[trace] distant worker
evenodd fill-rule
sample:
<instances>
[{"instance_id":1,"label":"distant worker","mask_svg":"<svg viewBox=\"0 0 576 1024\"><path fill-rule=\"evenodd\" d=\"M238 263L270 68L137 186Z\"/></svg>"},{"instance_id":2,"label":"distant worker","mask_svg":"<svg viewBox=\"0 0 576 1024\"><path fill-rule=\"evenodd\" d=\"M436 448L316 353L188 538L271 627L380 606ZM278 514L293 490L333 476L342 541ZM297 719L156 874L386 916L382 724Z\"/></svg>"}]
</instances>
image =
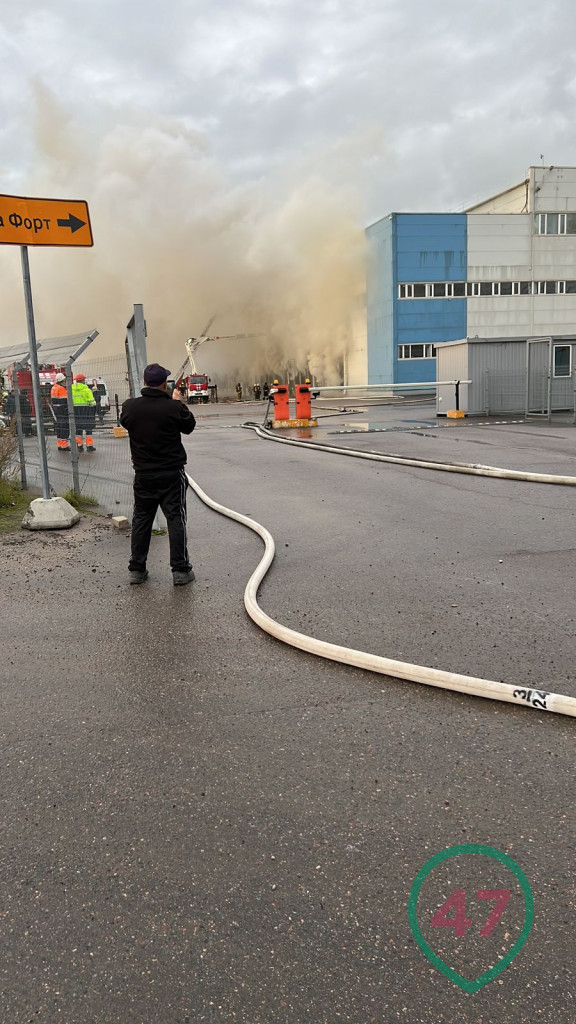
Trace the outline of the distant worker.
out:
<instances>
[{"instance_id":1,"label":"distant worker","mask_svg":"<svg viewBox=\"0 0 576 1024\"><path fill-rule=\"evenodd\" d=\"M235 389L237 397L237 401L240 402L242 401L242 386L240 382L239 381L236 385Z\"/></svg>"},{"instance_id":2,"label":"distant worker","mask_svg":"<svg viewBox=\"0 0 576 1024\"><path fill-rule=\"evenodd\" d=\"M13 392L9 392L4 397L3 409L5 416L11 419L15 414L16 412L16 402L15 397Z\"/></svg>"},{"instance_id":3,"label":"distant worker","mask_svg":"<svg viewBox=\"0 0 576 1024\"><path fill-rule=\"evenodd\" d=\"M253 386L253 390L255 401L259 401L261 397L261 387L259 383L255 383Z\"/></svg>"},{"instance_id":4,"label":"distant worker","mask_svg":"<svg viewBox=\"0 0 576 1024\"><path fill-rule=\"evenodd\" d=\"M84 373L77 373L71 388L74 407L74 413L76 428L75 439L79 453L84 450L83 441L83 434L86 433L86 451L91 452L95 451L93 440L93 433L96 410L96 402L92 390L85 384L86 379Z\"/></svg>"},{"instance_id":5,"label":"distant worker","mask_svg":"<svg viewBox=\"0 0 576 1024\"><path fill-rule=\"evenodd\" d=\"M140 397L127 399L123 404L120 422L128 431L134 472L134 501L129 568L130 584L141 584L149 577L146 565L155 515L159 505L167 519L170 553L170 563L175 587L194 582L195 576L188 556L186 529L186 497L187 481L184 467L188 458L180 436L192 434L196 424L194 416L177 388L169 395L167 383L170 372L158 364L149 364L144 371L144 386Z\"/></svg>"},{"instance_id":6,"label":"distant worker","mask_svg":"<svg viewBox=\"0 0 576 1024\"><path fill-rule=\"evenodd\" d=\"M23 432L25 437L32 437L32 409L28 397L28 393L26 389L24 389L20 392L19 401L19 405Z\"/></svg>"},{"instance_id":7,"label":"distant worker","mask_svg":"<svg viewBox=\"0 0 576 1024\"><path fill-rule=\"evenodd\" d=\"M57 450L66 452L70 450L70 434L67 392L65 384L66 378L64 373L60 372L56 374L55 383L52 387L50 395L52 408L54 412L56 422Z\"/></svg>"},{"instance_id":8,"label":"distant worker","mask_svg":"<svg viewBox=\"0 0 576 1024\"><path fill-rule=\"evenodd\" d=\"M264 381L262 392L263 390L263 400L266 401L269 399L270 390L270 386L267 381L265 383Z\"/></svg>"},{"instance_id":9,"label":"distant worker","mask_svg":"<svg viewBox=\"0 0 576 1024\"><path fill-rule=\"evenodd\" d=\"M91 389L96 403L96 408L95 413L100 423L103 423L104 417L104 412L102 408L102 396L98 386L98 381L94 378L91 385Z\"/></svg>"}]
</instances>

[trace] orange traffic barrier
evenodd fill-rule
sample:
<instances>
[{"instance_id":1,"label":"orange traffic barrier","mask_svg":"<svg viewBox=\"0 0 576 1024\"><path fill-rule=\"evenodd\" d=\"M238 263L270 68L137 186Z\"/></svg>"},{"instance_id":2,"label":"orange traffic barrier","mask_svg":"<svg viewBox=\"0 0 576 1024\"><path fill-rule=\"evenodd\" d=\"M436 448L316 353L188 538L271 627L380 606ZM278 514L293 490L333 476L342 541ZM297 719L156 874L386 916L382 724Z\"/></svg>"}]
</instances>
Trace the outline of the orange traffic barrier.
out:
<instances>
[{"instance_id":1,"label":"orange traffic barrier","mask_svg":"<svg viewBox=\"0 0 576 1024\"><path fill-rule=\"evenodd\" d=\"M287 386L275 384L273 388L274 416L274 420L290 420L289 397L289 391Z\"/></svg>"},{"instance_id":2,"label":"orange traffic barrier","mask_svg":"<svg viewBox=\"0 0 576 1024\"><path fill-rule=\"evenodd\" d=\"M310 387L307 383L303 385L296 385L295 389L296 401L296 419L311 419L312 414L311 407L311 392Z\"/></svg>"}]
</instances>

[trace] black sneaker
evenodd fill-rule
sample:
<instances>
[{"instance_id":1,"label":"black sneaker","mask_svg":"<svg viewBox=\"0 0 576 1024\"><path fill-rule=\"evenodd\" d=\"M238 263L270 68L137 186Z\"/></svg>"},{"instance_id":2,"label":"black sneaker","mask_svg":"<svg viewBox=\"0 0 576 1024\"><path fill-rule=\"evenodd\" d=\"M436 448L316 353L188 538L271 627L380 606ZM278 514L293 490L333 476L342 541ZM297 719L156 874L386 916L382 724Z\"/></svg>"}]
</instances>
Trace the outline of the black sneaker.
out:
<instances>
[{"instance_id":1,"label":"black sneaker","mask_svg":"<svg viewBox=\"0 0 576 1024\"><path fill-rule=\"evenodd\" d=\"M187 571L173 571L173 582L174 586L183 586L192 582L195 580L195 575L193 569L191 568Z\"/></svg>"},{"instance_id":2,"label":"black sneaker","mask_svg":"<svg viewBox=\"0 0 576 1024\"><path fill-rule=\"evenodd\" d=\"M147 570L140 571L129 571L129 581L131 585L143 584L148 578L149 574Z\"/></svg>"}]
</instances>

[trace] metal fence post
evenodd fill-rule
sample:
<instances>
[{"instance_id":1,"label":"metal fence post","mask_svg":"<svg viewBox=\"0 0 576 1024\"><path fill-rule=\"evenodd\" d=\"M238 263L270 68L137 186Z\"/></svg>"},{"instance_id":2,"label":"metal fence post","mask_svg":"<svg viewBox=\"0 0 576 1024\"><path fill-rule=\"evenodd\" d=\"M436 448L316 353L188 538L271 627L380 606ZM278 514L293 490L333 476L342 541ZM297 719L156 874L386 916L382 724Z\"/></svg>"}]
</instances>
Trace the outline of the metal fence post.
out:
<instances>
[{"instance_id":1,"label":"metal fence post","mask_svg":"<svg viewBox=\"0 0 576 1024\"><path fill-rule=\"evenodd\" d=\"M27 479L23 432L20 408L20 396L17 376L19 368L21 370L21 364L14 364L13 372L12 376L13 380L13 391L15 402L15 406L16 428L18 440L21 484L23 490L28 489Z\"/></svg>"},{"instance_id":2,"label":"metal fence post","mask_svg":"<svg viewBox=\"0 0 576 1024\"><path fill-rule=\"evenodd\" d=\"M73 380L72 369L72 361L68 360L65 367L66 377L67 401L69 424L73 486L74 493L80 494L79 467L79 458L76 440L76 426L72 387Z\"/></svg>"}]
</instances>

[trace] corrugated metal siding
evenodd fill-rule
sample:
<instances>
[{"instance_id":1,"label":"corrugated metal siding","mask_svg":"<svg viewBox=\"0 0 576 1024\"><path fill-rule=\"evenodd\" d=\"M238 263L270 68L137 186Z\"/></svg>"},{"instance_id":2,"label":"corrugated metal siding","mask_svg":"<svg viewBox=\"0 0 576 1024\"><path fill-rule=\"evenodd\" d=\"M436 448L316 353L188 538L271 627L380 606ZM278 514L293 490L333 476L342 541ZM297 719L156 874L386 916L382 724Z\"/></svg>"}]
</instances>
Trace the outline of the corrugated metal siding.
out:
<instances>
[{"instance_id":1,"label":"corrugated metal siding","mask_svg":"<svg viewBox=\"0 0 576 1024\"><path fill-rule=\"evenodd\" d=\"M463 386L461 390L461 407L470 415L511 415L524 413L526 400L527 366L526 339L483 341L478 342L472 340L440 349L437 361L437 379L471 379L473 383L467 389ZM548 345L531 346L530 385L530 403L533 410L545 408L547 400ZM572 409L574 405L573 377L553 378L551 382L551 401L552 411ZM453 389L439 388L444 401L436 403L439 412L447 412L446 402L453 399ZM572 368L576 367L576 342L567 339L555 338L553 344L572 346Z\"/></svg>"}]
</instances>

